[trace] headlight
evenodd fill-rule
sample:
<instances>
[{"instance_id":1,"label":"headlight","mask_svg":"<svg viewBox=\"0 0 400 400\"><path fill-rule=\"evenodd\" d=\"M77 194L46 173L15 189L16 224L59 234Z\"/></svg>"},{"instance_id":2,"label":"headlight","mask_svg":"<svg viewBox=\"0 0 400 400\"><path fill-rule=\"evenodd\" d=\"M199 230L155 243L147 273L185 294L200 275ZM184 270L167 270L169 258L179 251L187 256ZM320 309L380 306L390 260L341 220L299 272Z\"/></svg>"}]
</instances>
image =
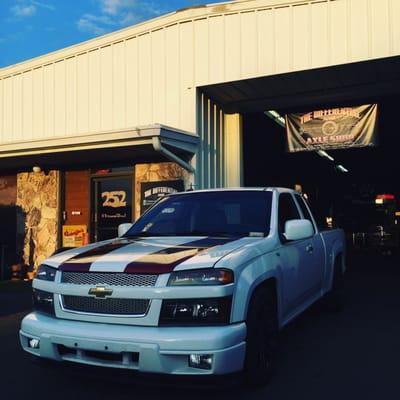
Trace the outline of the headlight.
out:
<instances>
[{"instance_id":1,"label":"headlight","mask_svg":"<svg viewBox=\"0 0 400 400\"><path fill-rule=\"evenodd\" d=\"M52 293L36 289L33 289L33 305L35 310L41 312L52 315L55 315L54 304L54 294Z\"/></svg>"},{"instance_id":2,"label":"headlight","mask_svg":"<svg viewBox=\"0 0 400 400\"><path fill-rule=\"evenodd\" d=\"M209 285L224 285L229 284L234 282L234 278L233 271L226 269L219 269L209 268L209 269L178 271L171 274L168 282L168 286L186 286Z\"/></svg>"},{"instance_id":3,"label":"headlight","mask_svg":"<svg viewBox=\"0 0 400 400\"><path fill-rule=\"evenodd\" d=\"M214 325L229 324L230 318L232 296L227 297L198 299L187 299L163 300L161 312L159 321L159 325Z\"/></svg>"},{"instance_id":4,"label":"headlight","mask_svg":"<svg viewBox=\"0 0 400 400\"><path fill-rule=\"evenodd\" d=\"M43 264L39 266L39 268L36 275L36 279L48 281L54 281L57 270L56 269Z\"/></svg>"}]
</instances>

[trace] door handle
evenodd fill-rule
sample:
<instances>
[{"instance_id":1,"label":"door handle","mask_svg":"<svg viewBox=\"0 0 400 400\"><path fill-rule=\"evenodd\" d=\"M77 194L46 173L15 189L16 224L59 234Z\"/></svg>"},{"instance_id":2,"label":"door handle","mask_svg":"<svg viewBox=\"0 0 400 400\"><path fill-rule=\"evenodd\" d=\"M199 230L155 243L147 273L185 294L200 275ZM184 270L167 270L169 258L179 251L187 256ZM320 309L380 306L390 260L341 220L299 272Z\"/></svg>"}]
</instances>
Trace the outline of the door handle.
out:
<instances>
[{"instance_id":1,"label":"door handle","mask_svg":"<svg viewBox=\"0 0 400 400\"><path fill-rule=\"evenodd\" d=\"M313 254L313 246L310 244L306 246L306 251L311 254L312 252Z\"/></svg>"}]
</instances>

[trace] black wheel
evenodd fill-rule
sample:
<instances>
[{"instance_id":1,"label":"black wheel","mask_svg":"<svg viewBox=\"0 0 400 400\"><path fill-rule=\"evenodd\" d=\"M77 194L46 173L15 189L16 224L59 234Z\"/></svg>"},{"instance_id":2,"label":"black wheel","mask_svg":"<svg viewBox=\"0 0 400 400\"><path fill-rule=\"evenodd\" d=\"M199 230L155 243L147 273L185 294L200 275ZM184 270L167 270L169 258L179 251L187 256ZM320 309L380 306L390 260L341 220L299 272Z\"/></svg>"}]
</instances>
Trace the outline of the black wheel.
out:
<instances>
[{"instance_id":1,"label":"black wheel","mask_svg":"<svg viewBox=\"0 0 400 400\"><path fill-rule=\"evenodd\" d=\"M339 259L335 264L333 279L332 286L331 290L325 295L324 303L326 310L332 312L336 312L341 311L344 307L344 274L342 270L341 262Z\"/></svg>"},{"instance_id":2,"label":"black wheel","mask_svg":"<svg viewBox=\"0 0 400 400\"><path fill-rule=\"evenodd\" d=\"M250 302L246 321L247 329L246 352L244 372L245 383L254 387L266 384L274 370L275 366L277 343L278 325L276 295L274 288L264 287L260 287L255 290Z\"/></svg>"}]
</instances>

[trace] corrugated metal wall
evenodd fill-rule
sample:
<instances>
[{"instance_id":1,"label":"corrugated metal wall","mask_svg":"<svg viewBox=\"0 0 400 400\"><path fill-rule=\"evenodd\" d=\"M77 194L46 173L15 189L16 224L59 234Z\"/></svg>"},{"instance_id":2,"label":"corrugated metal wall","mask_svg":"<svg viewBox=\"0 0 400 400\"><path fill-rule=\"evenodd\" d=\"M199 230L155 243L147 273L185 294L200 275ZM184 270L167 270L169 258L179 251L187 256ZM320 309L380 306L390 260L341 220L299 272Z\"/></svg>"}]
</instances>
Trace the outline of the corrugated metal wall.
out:
<instances>
[{"instance_id":1,"label":"corrugated metal wall","mask_svg":"<svg viewBox=\"0 0 400 400\"><path fill-rule=\"evenodd\" d=\"M196 179L195 181L196 189L205 188L219 188L225 186L225 136L224 121L225 115L218 105L199 91L197 103L198 110L197 117L197 131L200 138L199 147L196 157Z\"/></svg>"},{"instance_id":2,"label":"corrugated metal wall","mask_svg":"<svg viewBox=\"0 0 400 400\"><path fill-rule=\"evenodd\" d=\"M159 123L194 132L196 128L196 87L202 85L357 61L400 54L400 0L339 0L316 1L254 0L216 5L177 13L8 68L0 69L0 143L6 143L64 136L71 136ZM207 179L217 185L218 177L210 175Z\"/></svg>"}]
</instances>

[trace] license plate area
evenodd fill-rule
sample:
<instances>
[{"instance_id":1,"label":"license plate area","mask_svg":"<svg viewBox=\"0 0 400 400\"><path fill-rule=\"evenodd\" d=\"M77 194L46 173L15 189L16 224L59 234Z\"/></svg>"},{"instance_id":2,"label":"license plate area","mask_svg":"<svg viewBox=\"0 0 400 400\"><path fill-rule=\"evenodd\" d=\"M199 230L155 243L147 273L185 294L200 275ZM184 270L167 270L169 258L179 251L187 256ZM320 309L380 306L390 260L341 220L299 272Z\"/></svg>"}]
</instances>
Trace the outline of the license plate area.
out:
<instances>
[{"instance_id":1,"label":"license plate area","mask_svg":"<svg viewBox=\"0 0 400 400\"><path fill-rule=\"evenodd\" d=\"M57 344L57 350L61 359L67 361L73 361L96 365L106 365L111 367L115 367L137 369L139 364L139 352L131 352L127 351L121 352L115 352L83 349L75 347L69 347L62 344Z\"/></svg>"}]
</instances>

